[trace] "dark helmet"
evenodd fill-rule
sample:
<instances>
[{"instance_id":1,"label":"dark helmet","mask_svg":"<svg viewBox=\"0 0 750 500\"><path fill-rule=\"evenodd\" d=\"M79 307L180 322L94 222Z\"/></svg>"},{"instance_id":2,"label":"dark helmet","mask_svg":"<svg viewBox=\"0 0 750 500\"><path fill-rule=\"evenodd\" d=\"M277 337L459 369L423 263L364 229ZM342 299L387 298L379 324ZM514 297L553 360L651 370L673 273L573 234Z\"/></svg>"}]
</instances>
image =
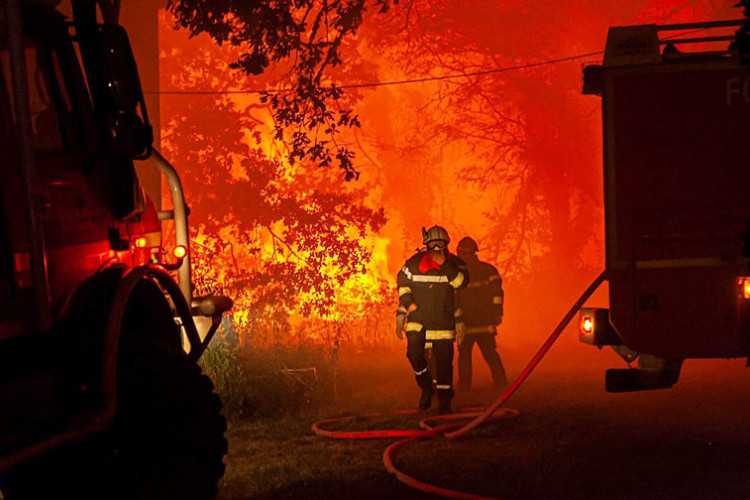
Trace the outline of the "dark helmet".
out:
<instances>
[{"instance_id":1,"label":"dark helmet","mask_svg":"<svg viewBox=\"0 0 750 500\"><path fill-rule=\"evenodd\" d=\"M457 251L464 251L468 253L474 253L478 252L478 246L475 240L470 237L463 237L459 242L457 247Z\"/></svg>"},{"instance_id":2,"label":"dark helmet","mask_svg":"<svg viewBox=\"0 0 750 500\"><path fill-rule=\"evenodd\" d=\"M450 240L449 236L446 230L439 226L435 225L428 230L422 227L423 243L431 250L438 250L438 251L446 249Z\"/></svg>"}]
</instances>

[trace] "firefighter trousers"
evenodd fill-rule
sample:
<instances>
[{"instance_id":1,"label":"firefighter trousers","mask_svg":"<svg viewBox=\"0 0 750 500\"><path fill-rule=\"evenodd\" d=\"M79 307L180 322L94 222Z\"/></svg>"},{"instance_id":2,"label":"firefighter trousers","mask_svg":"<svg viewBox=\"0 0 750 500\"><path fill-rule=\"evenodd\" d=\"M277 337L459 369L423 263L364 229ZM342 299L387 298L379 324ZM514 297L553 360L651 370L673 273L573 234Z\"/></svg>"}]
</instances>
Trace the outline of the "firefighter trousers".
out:
<instances>
[{"instance_id":1,"label":"firefighter trousers","mask_svg":"<svg viewBox=\"0 0 750 500\"><path fill-rule=\"evenodd\" d=\"M470 388L472 384L472 352L475 342L481 352L490 369L495 387L504 387L508 384L503 364L496 349L495 335L487 333L485 334L468 334L464 339L461 346L458 347L458 374L459 378L458 383L459 389L465 390Z\"/></svg>"},{"instance_id":2,"label":"firefighter trousers","mask_svg":"<svg viewBox=\"0 0 750 500\"><path fill-rule=\"evenodd\" d=\"M436 374L430 374L425 351L425 329L418 332L407 332L407 356L415 373L417 383L420 388L428 390L432 387L433 377L435 381L439 399L450 399L453 394L452 388L453 378L453 359L454 355L453 340L431 340L432 346L432 355L435 360Z\"/></svg>"}]
</instances>

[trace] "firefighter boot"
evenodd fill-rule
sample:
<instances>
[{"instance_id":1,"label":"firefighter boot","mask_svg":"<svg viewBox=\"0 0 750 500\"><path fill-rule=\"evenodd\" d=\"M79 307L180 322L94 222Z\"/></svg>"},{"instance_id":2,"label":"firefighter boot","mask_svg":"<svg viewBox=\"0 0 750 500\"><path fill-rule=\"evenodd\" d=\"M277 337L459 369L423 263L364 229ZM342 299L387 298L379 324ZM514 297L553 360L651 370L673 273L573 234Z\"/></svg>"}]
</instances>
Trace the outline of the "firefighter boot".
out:
<instances>
[{"instance_id":1,"label":"firefighter boot","mask_svg":"<svg viewBox=\"0 0 750 500\"><path fill-rule=\"evenodd\" d=\"M434 395L434 390L432 384L432 377L428 372L417 376L417 382L422 391L419 401L418 406L420 410L426 410L430 408L433 395Z\"/></svg>"},{"instance_id":2,"label":"firefighter boot","mask_svg":"<svg viewBox=\"0 0 750 500\"><path fill-rule=\"evenodd\" d=\"M438 393L439 408L438 413L442 415L452 414L451 401L454 395L454 391L451 389L439 389Z\"/></svg>"}]
</instances>

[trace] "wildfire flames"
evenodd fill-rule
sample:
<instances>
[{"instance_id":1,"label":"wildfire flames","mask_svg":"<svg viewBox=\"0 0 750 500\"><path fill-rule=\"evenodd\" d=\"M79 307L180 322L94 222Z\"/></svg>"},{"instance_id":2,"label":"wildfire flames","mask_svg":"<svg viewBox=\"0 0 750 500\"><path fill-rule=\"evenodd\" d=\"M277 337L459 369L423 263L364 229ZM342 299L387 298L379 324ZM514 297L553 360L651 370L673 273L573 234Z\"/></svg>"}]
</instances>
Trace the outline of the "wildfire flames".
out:
<instances>
[{"instance_id":1,"label":"wildfire flames","mask_svg":"<svg viewBox=\"0 0 750 500\"><path fill-rule=\"evenodd\" d=\"M339 132L335 139L355 151L359 180L346 183L337 169L323 169L287 160L288 146L275 135L272 115L256 90L284 88L287 68L282 64L253 79L229 67L239 54L235 47L218 46L206 36L189 38L165 11L160 16L161 119L163 148L180 171L191 210L192 243L197 293L221 292L234 298L233 323L243 342L294 342L304 339L338 346L341 341L366 346L390 341L395 300L394 274L420 243L420 227L438 223L448 228L454 243L467 234L479 241L481 258L497 265L503 275L507 298L504 340L521 339L534 327L528 321L552 319L585 284L603 268L603 214L599 99L580 95L582 65L600 62L608 26L699 21L737 17L731 6L707 1L652 0L587 2L465 1L428 0L398 3L387 15L368 14L355 39L346 40L342 52L347 60L329 76L346 89L341 104L355 109L362 127Z\"/></svg>"}]
</instances>

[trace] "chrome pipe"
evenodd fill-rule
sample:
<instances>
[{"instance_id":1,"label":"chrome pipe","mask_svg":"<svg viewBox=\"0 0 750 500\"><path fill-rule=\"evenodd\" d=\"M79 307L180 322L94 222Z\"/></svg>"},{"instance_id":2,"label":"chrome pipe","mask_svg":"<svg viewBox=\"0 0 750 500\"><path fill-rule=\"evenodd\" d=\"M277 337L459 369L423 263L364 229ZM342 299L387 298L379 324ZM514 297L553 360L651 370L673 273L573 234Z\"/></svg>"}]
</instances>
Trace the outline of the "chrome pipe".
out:
<instances>
[{"instance_id":1,"label":"chrome pipe","mask_svg":"<svg viewBox=\"0 0 750 500\"><path fill-rule=\"evenodd\" d=\"M150 157L159 170L165 177L169 187L173 205L176 244L185 246L187 252L178 270L178 281L179 287L188 305L192 304L191 269L191 256L189 240L189 233L187 217L187 208L184 199L184 194L180 179L175 169L161 154L158 150L154 149Z\"/></svg>"}]
</instances>

